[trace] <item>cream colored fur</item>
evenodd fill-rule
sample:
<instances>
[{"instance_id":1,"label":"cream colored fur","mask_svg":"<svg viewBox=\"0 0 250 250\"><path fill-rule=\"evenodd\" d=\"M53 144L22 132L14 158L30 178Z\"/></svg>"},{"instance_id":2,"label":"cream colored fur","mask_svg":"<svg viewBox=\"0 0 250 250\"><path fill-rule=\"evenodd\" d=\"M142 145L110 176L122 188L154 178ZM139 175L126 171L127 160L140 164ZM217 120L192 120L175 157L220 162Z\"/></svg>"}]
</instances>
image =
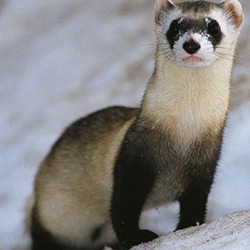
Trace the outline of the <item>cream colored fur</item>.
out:
<instances>
[{"instance_id":1,"label":"cream colored fur","mask_svg":"<svg viewBox=\"0 0 250 250\"><path fill-rule=\"evenodd\" d=\"M26 215L24 219L25 229L26 232L29 233L31 232L31 223L32 209L34 205L34 201L35 199L34 194L32 194L27 198L26 203L24 208L25 214Z\"/></svg>"},{"instance_id":2,"label":"cream colored fur","mask_svg":"<svg viewBox=\"0 0 250 250\"><path fill-rule=\"evenodd\" d=\"M163 14L162 18L161 25L156 25L156 30L157 38L159 43L156 55L156 70L148 85L142 105L142 116L151 121L154 126L158 126L163 132L167 129L173 132L173 138L175 138L186 148L196 137L210 129L215 132L219 131L226 117L229 102L230 84L234 53L237 39L240 33L240 27L236 27L229 23L227 14L217 9L213 9L208 13L196 14L195 18L204 18L208 17L216 19L220 24L224 36L218 48L216 48L217 56L211 61L209 66L203 67L182 67L176 63L177 57L174 53L170 57L168 51L171 50L166 39L166 31L174 19L182 17L191 17L193 13L181 13L181 8L176 11L170 10ZM239 2L235 0L229 2ZM236 3L238 11L239 6ZM167 54L169 58L166 60Z\"/></svg>"},{"instance_id":3,"label":"cream colored fur","mask_svg":"<svg viewBox=\"0 0 250 250\"><path fill-rule=\"evenodd\" d=\"M109 212L112 189L112 173L116 156L125 134L135 118L133 118L123 125L102 134L95 135L95 140L84 143L84 154L78 141L66 141L57 147L56 153L51 153L42 164L37 175L35 186L35 207L42 226L63 242L69 243L78 247L97 247L117 239L112 230ZM223 125L228 108L231 72L233 63L233 58L238 32L232 36L226 33L225 41L227 46L227 52L231 57L218 57L211 65L204 67L191 68L178 66L174 59L167 60L163 52L166 47L166 40L162 43L165 33L161 33L169 26L171 19L181 14L180 10L163 19L167 22L164 27L157 25L156 32L159 44L156 56L156 70L147 87L142 104L140 117L146 122L151 124L152 128L156 128L164 133L167 130L172 132L172 137L181 145L181 150L185 151L192 141L208 130L213 130L216 134ZM160 179L158 184L152 192L149 198L148 207L173 199L169 193L156 193L164 183L168 183L168 179ZM101 225L105 225L102 236L94 244L90 237L94 229ZM157 12L163 6L158 0ZM220 13L216 12L211 15L220 17ZM176 189L172 185L170 189Z\"/></svg>"},{"instance_id":4,"label":"cream colored fur","mask_svg":"<svg viewBox=\"0 0 250 250\"><path fill-rule=\"evenodd\" d=\"M86 146L82 155L78 153L77 146L69 142L68 146L64 145L62 149L58 149L55 157L51 156L46 159L40 168L37 176L36 185L36 206L42 225L54 235L63 242L70 243L75 246L88 247L98 246L115 240L115 236L112 230L109 213L112 185L112 173L114 164L114 160L122 140L128 128L134 119L125 123L123 126L116 129L107 134L104 134L94 142L94 146L90 141ZM95 228L105 223L105 228L100 238L93 244L91 236Z\"/></svg>"},{"instance_id":5,"label":"cream colored fur","mask_svg":"<svg viewBox=\"0 0 250 250\"><path fill-rule=\"evenodd\" d=\"M230 83L233 64L233 57L235 50L236 42L239 35L239 26L237 28L228 22L228 15L216 9L212 9L209 13L197 14L194 18L214 18L220 23L224 36L220 44L216 49L219 54L205 67L183 67L176 63L178 54L174 54L167 59L166 57L170 48L166 40L166 26L168 30L171 22L177 18L184 17L191 17L193 13L185 13L185 16L180 9L177 11L169 10L162 17L161 25L156 24L156 30L158 41L158 46L156 56L156 70L148 84L142 104L141 118L148 122L150 121L152 127L160 130L165 133L170 131L173 141L179 146L178 150L184 154L191 144L201 136L207 133L216 136L224 125L228 109L230 93ZM182 174L178 169L171 173L171 179L168 174L161 174L155 186L150 195L145 207L151 207L152 204L162 204L163 202L170 201L182 191L186 184L181 180ZM160 190L169 190L169 192L163 192ZM172 182L174 179L179 181Z\"/></svg>"},{"instance_id":6,"label":"cream colored fur","mask_svg":"<svg viewBox=\"0 0 250 250\"><path fill-rule=\"evenodd\" d=\"M158 70L151 84L148 86L143 103L142 114L149 119L164 132L165 129L169 129L174 133L173 137L179 138L185 146L194 139L206 130L208 126L212 127L216 130L221 128L221 125L226 115L228 107L231 71L233 62L227 59L218 60L208 67L194 68L182 68L170 61L164 62L164 56L158 56L157 65Z\"/></svg>"}]
</instances>

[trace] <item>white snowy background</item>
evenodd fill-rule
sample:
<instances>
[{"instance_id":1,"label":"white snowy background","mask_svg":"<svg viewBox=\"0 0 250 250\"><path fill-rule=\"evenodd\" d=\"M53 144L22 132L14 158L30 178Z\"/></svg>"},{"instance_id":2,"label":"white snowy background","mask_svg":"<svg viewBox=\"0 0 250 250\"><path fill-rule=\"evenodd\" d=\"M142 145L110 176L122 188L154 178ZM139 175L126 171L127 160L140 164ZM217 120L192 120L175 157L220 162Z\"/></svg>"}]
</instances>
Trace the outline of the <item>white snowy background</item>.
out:
<instances>
[{"instance_id":1,"label":"white snowy background","mask_svg":"<svg viewBox=\"0 0 250 250\"><path fill-rule=\"evenodd\" d=\"M153 15L154 0L52 0L0 0L0 250L29 250L30 240L24 229L24 212L25 200L32 191L34 176L39 164L63 129L73 121L95 110L116 104L130 106L139 105L146 83L152 73L154 52ZM245 21L238 47L232 85L231 106L226 130L222 155L212 192L209 200L207 221L211 222L224 215L237 211L250 209L250 40L250 6L248 0L241 0L245 14ZM142 226L153 228L159 233L163 234L175 228L178 206L174 204L143 215ZM234 244L229 249L239 249L239 246Z\"/></svg>"}]
</instances>

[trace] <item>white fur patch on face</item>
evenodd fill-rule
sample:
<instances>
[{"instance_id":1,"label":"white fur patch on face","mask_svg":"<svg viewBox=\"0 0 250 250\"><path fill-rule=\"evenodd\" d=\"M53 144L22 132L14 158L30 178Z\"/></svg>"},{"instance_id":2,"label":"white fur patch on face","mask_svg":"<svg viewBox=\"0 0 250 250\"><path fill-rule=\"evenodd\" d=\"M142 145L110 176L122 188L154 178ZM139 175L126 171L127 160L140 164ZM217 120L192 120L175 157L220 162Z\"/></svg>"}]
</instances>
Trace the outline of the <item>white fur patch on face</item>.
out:
<instances>
[{"instance_id":1,"label":"white fur patch on face","mask_svg":"<svg viewBox=\"0 0 250 250\"><path fill-rule=\"evenodd\" d=\"M183 17L182 21L184 18L182 13L180 10L176 10L174 11L170 11L167 13L163 13L163 14L160 25L156 25L156 29L155 30L157 37L158 41L161 43L165 42L166 44L166 37L165 35L169 28L173 20L175 20Z\"/></svg>"},{"instance_id":2,"label":"white fur patch on face","mask_svg":"<svg viewBox=\"0 0 250 250\"><path fill-rule=\"evenodd\" d=\"M240 34L240 29L236 28L232 23L228 21L228 17L229 18L223 10L213 10L209 15L210 18L215 20L219 23L221 30L224 35L224 36L221 41L219 46L217 46L216 51L216 52L222 56L227 56L229 60L230 59L233 57L231 47L235 44L232 44L236 41Z\"/></svg>"},{"instance_id":3,"label":"white fur patch on face","mask_svg":"<svg viewBox=\"0 0 250 250\"><path fill-rule=\"evenodd\" d=\"M207 66L214 62L217 58L216 54L213 53L214 49L212 43L208 40L208 36L206 34L194 33L186 33L182 36L181 36L179 40L174 44L173 51L176 57L176 61L180 66L189 67L202 67ZM201 47L194 55L191 55L184 50L183 47L184 43L189 41L193 40L198 43Z\"/></svg>"},{"instance_id":4,"label":"white fur patch on face","mask_svg":"<svg viewBox=\"0 0 250 250\"><path fill-rule=\"evenodd\" d=\"M196 33L188 31L183 34L175 43L172 50L167 40L166 35L172 22L173 21L179 19L180 24L185 18L192 18L192 15L185 16L180 10L171 10L166 13L163 13L162 18L160 24L156 25L156 34L159 46L159 50L161 53L165 52L168 60L175 61L181 66L190 67L201 67L208 66L212 63L219 58L223 57L228 59L233 60L233 52L232 47L240 34L240 30L236 28L233 24L228 21L229 16L220 8L211 10L211 12L199 17L201 20L203 17L208 25L211 20L215 20L219 23L223 36L219 44L214 48L212 42L208 40L209 36L206 32ZM191 39L199 43L201 47L197 53L195 53L193 57L189 54L183 49L183 44L191 40ZM198 17L194 17L195 20Z\"/></svg>"}]
</instances>

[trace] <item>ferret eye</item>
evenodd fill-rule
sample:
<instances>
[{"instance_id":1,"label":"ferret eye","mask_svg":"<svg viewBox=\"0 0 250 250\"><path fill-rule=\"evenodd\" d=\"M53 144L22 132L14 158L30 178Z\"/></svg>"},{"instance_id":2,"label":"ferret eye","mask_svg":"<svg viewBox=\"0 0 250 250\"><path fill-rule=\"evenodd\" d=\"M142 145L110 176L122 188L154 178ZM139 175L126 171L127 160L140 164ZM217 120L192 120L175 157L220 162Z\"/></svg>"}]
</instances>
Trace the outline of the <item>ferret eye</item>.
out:
<instances>
[{"instance_id":1,"label":"ferret eye","mask_svg":"<svg viewBox=\"0 0 250 250\"><path fill-rule=\"evenodd\" d=\"M208 32L211 36L216 38L220 36L221 34L221 30L219 25L216 21L212 21L209 25L208 28Z\"/></svg>"},{"instance_id":2,"label":"ferret eye","mask_svg":"<svg viewBox=\"0 0 250 250\"><path fill-rule=\"evenodd\" d=\"M176 36L180 33L180 29L178 23L179 22L173 21L170 26L169 31L170 32L172 36Z\"/></svg>"}]
</instances>

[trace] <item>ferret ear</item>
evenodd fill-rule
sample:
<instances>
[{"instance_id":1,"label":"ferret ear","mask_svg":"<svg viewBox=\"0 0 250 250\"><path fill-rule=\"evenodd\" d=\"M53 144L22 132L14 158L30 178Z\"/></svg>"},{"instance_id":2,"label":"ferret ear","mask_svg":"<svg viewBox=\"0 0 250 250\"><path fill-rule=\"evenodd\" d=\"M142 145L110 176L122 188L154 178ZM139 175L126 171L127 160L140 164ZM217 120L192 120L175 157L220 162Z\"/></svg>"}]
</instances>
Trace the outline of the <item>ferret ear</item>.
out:
<instances>
[{"instance_id":1,"label":"ferret ear","mask_svg":"<svg viewBox=\"0 0 250 250\"><path fill-rule=\"evenodd\" d=\"M225 0L219 3L219 5L225 10L228 15L230 19L237 29L240 28L243 22L243 14L242 7L239 1L237 0Z\"/></svg>"},{"instance_id":2,"label":"ferret ear","mask_svg":"<svg viewBox=\"0 0 250 250\"><path fill-rule=\"evenodd\" d=\"M155 6L155 20L156 24L158 24L159 26L162 16L163 12L165 12L169 10L174 8L175 7L174 3L170 0L157 0Z\"/></svg>"}]
</instances>

